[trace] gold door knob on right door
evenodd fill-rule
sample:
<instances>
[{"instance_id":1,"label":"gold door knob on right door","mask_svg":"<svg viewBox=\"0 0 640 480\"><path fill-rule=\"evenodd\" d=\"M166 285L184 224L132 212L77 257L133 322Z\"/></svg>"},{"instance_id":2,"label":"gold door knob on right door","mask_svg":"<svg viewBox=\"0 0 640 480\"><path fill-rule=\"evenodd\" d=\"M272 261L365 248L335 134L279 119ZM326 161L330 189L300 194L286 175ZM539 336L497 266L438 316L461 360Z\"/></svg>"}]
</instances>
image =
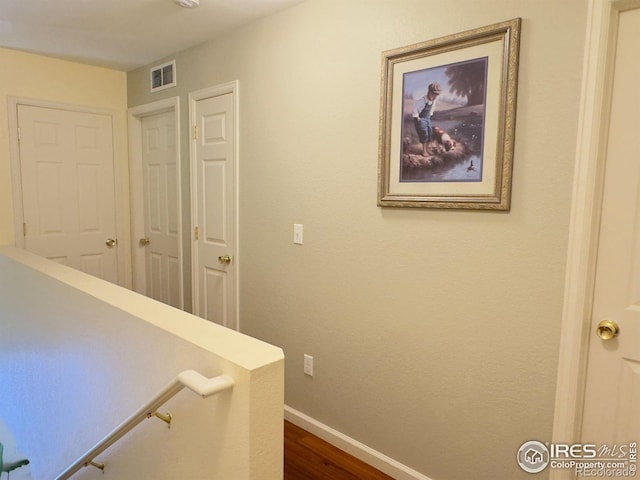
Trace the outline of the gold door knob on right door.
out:
<instances>
[{"instance_id":1,"label":"gold door knob on right door","mask_svg":"<svg viewBox=\"0 0 640 480\"><path fill-rule=\"evenodd\" d=\"M227 255L219 256L218 259L219 263L224 265L228 265L231 263L232 259L228 254Z\"/></svg>"},{"instance_id":2,"label":"gold door knob on right door","mask_svg":"<svg viewBox=\"0 0 640 480\"><path fill-rule=\"evenodd\" d=\"M617 323L611 320L606 319L599 322L596 332L598 336L603 340L610 340L616 337L619 333L619 327Z\"/></svg>"}]
</instances>

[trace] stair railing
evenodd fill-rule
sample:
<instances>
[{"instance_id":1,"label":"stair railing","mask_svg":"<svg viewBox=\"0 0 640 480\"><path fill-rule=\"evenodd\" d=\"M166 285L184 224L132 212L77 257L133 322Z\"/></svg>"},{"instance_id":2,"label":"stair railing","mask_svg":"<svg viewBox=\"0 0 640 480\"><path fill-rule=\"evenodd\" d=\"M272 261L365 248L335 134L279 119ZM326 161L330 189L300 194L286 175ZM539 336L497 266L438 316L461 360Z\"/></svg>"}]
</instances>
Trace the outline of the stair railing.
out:
<instances>
[{"instance_id":1,"label":"stair railing","mask_svg":"<svg viewBox=\"0 0 640 480\"><path fill-rule=\"evenodd\" d=\"M181 373L152 399L128 418L61 473L54 480L66 480L84 467L91 466L104 470L104 464L95 462L95 458L143 421L152 417L157 417L170 425L172 418L171 413L163 414L157 411L160 407L185 387L205 398L233 387L234 381L230 376L224 375L208 378L193 370L186 370Z\"/></svg>"}]
</instances>

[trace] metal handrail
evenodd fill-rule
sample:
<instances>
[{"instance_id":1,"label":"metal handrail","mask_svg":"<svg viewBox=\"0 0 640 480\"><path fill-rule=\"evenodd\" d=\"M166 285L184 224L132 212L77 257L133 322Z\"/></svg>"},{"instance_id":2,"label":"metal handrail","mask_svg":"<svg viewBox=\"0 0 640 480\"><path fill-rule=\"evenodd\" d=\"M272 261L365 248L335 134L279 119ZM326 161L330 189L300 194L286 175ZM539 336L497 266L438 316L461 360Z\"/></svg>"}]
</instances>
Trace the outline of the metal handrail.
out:
<instances>
[{"instance_id":1,"label":"metal handrail","mask_svg":"<svg viewBox=\"0 0 640 480\"><path fill-rule=\"evenodd\" d=\"M158 413L157 409L186 387L195 393L205 398L233 387L234 381L230 376L224 375L208 378L193 370L186 370L181 373L151 400L138 410L56 477L56 480L66 480L83 468L91 465L104 470L104 464L95 463L94 459L145 419L155 416L170 424L171 420L171 414L165 415Z\"/></svg>"}]
</instances>

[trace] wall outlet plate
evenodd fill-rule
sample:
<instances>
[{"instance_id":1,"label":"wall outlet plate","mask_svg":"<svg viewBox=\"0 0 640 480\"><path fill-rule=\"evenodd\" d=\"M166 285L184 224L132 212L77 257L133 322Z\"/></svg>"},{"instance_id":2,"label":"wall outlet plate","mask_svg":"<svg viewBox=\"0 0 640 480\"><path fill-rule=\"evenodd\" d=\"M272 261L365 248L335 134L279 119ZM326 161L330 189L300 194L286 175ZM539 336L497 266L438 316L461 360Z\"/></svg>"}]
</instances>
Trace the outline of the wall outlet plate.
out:
<instances>
[{"instance_id":1,"label":"wall outlet plate","mask_svg":"<svg viewBox=\"0 0 640 480\"><path fill-rule=\"evenodd\" d=\"M303 243L303 225L301 224L294 224L294 241L293 239L294 244L298 245L302 245Z\"/></svg>"}]
</instances>

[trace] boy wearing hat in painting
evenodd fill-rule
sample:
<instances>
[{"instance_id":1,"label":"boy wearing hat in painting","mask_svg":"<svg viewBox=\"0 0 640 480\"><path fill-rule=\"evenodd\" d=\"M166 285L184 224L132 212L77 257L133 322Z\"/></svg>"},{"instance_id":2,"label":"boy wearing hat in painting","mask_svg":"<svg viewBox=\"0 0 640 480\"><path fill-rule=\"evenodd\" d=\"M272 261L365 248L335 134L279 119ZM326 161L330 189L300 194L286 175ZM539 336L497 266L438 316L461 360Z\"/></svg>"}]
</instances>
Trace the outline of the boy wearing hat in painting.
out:
<instances>
[{"instance_id":1,"label":"boy wearing hat in painting","mask_svg":"<svg viewBox=\"0 0 640 480\"><path fill-rule=\"evenodd\" d=\"M434 112L437 99L441 92L441 87L439 83L431 83L428 87L428 91L426 95L415 102L414 110L412 115L414 119L414 125L423 149L423 155L427 157L427 146L433 137L433 131L431 122L431 118Z\"/></svg>"}]
</instances>

